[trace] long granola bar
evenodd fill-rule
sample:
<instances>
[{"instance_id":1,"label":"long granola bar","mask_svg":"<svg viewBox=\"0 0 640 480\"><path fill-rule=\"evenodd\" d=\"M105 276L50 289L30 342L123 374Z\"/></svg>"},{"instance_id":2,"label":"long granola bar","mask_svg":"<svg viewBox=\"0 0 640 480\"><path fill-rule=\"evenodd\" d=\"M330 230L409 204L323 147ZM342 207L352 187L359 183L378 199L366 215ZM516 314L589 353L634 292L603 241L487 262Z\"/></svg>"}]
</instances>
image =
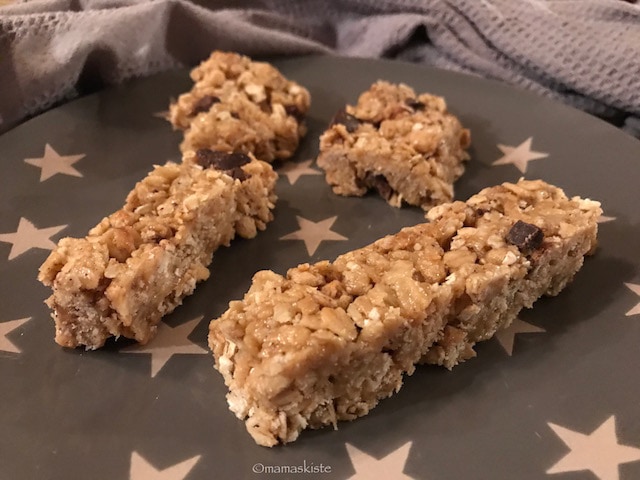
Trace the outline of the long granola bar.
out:
<instances>
[{"instance_id":1,"label":"long granola bar","mask_svg":"<svg viewBox=\"0 0 640 480\"><path fill-rule=\"evenodd\" d=\"M316 428L365 415L380 401L400 389L404 376L413 374L416 364L425 361L450 367L472 356L474 343L491 337L498 329L508 326L523 307L529 307L542 295L556 295L571 280L596 245L597 219L601 212L598 202L566 197L562 190L541 181L520 181L516 184L507 183L484 190L467 201L445 204L429 212L430 222L401 230L368 246L339 256L334 262L323 261L313 265L305 264L289 270L285 277L270 271L258 272L243 300L230 302L228 311L210 323L209 343L215 358L215 364L229 388L228 404L239 419L246 419L247 429L258 444L268 446L294 441L304 428Z\"/></svg>"},{"instance_id":2,"label":"long granola bar","mask_svg":"<svg viewBox=\"0 0 640 480\"><path fill-rule=\"evenodd\" d=\"M270 165L245 154L231 154L205 150L189 153L182 164L169 163L156 167L130 192L122 209L105 218L83 238L63 238L40 268L39 280L54 290L46 302L53 312L56 328L55 342L67 347L86 346L89 350L101 347L110 336L124 336L145 344L153 337L162 316L170 312L194 291L197 282L207 279L213 252L220 246L229 244L236 234L250 239L271 220L275 199L274 188L277 177Z\"/></svg>"},{"instance_id":3,"label":"long granola bar","mask_svg":"<svg viewBox=\"0 0 640 480\"><path fill-rule=\"evenodd\" d=\"M435 205L451 201L453 197L453 184L464 171L464 163L469 157L466 151L470 144L470 134L448 110L444 98L425 93L418 95L407 85L378 81L368 90L361 94L355 107L348 105L337 114L329 127L320 138L320 153L317 160L318 165L325 170L327 180L336 194L348 196L361 196L370 190L377 191L391 206L400 207L404 203L421 207L426 210Z\"/></svg>"},{"instance_id":4,"label":"long granola bar","mask_svg":"<svg viewBox=\"0 0 640 480\"><path fill-rule=\"evenodd\" d=\"M169 118L174 128L185 130L184 139L180 147L183 152L205 148L219 150L229 150L253 153L256 157L268 162L291 157L297 148L301 138L307 132L304 120L310 104L310 96L307 90L298 84L285 78L277 69L268 63L251 61L248 57L233 53L214 51L211 56L192 71L191 75L194 85L191 91L181 95L170 107Z\"/></svg>"}]
</instances>

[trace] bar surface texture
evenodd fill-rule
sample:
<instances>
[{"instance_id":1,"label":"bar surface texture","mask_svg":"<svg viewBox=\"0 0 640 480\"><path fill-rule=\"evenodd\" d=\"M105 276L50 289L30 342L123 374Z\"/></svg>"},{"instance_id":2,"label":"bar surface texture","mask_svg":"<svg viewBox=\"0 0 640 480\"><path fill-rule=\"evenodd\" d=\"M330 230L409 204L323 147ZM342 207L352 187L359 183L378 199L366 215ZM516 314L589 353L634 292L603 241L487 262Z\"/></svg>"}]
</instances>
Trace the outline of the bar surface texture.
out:
<instances>
[{"instance_id":1,"label":"bar surface texture","mask_svg":"<svg viewBox=\"0 0 640 480\"><path fill-rule=\"evenodd\" d=\"M444 98L426 93L418 94L408 85L378 81L361 94L355 106L348 105L334 117L332 123L320 138L320 152L316 163L325 171L325 179L333 188L334 193L346 196L361 196L371 190L376 191L392 206L400 207L404 204L419 206L425 210L453 199L454 183L464 172L464 162L469 159L470 133L468 129L463 128L458 118L448 111Z\"/></svg>"},{"instance_id":2,"label":"bar surface texture","mask_svg":"<svg viewBox=\"0 0 640 480\"><path fill-rule=\"evenodd\" d=\"M399 391L405 375L412 375L418 363L425 362L451 367L473 356L474 343L490 338L497 330L508 326L523 307L530 307L542 295L557 295L581 268L584 256L593 253L596 246L597 219L602 212L597 201L567 198L561 190L542 181L519 181L485 189L465 202L458 201L437 207L428 214L430 222L403 229L368 246L339 256L334 262L323 261L291 268L284 277L271 271L258 272L242 301L232 301L227 311L210 323L209 342L218 369L229 389L228 404L238 418L246 420L246 428L258 444L268 446L294 441L304 428L317 428L366 415L379 401Z\"/></svg>"},{"instance_id":3,"label":"bar surface texture","mask_svg":"<svg viewBox=\"0 0 640 480\"><path fill-rule=\"evenodd\" d=\"M264 161L271 162L277 159L287 159L293 155L306 132L305 117L311 102L309 93L304 87L287 79L273 66L265 62L256 62L245 56L234 53L216 51L190 73L194 84L191 90L183 94L170 105L169 119L175 129L184 130L184 139L180 146L183 152L201 149L230 150L253 154Z\"/></svg>"},{"instance_id":4,"label":"bar surface texture","mask_svg":"<svg viewBox=\"0 0 640 480\"><path fill-rule=\"evenodd\" d=\"M130 192L122 209L105 218L83 238L62 238L39 270L39 281L52 288L53 294L45 301L52 311L56 327L56 343L68 347L84 346L88 349L100 348L108 338L123 336L145 344L154 336L159 320L181 303L183 298L193 292L197 283L209 277L208 266L217 247L228 245L236 235L252 239L273 217L271 211L277 198L273 192L277 176L269 164L249 156L218 153L218 158L231 158L236 160L232 169L204 168L188 156L196 156L193 152L186 156L182 164L169 163L156 167Z\"/></svg>"}]
</instances>

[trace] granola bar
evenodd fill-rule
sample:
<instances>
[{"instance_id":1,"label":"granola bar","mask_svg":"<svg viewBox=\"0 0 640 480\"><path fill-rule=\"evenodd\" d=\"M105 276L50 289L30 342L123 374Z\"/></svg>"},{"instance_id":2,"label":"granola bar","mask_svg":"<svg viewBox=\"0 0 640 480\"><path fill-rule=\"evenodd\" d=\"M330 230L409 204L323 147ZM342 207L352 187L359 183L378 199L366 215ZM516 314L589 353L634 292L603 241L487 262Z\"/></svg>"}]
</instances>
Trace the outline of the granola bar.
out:
<instances>
[{"instance_id":1,"label":"granola bar","mask_svg":"<svg viewBox=\"0 0 640 480\"><path fill-rule=\"evenodd\" d=\"M190 73L195 86L190 91L182 95L170 107L169 118L174 128L184 130L184 140L180 147L183 152L205 148L225 151L230 150L250 153L267 162L291 157L297 148L301 138L307 132L304 120L310 104L309 92L298 84L285 78L276 68L267 63L251 61L248 57L233 53L216 51Z\"/></svg>"},{"instance_id":2,"label":"granola bar","mask_svg":"<svg viewBox=\"0 0 640 480\"><path fill-rule=\"evenodd\" d=\"M464 172L464 163L469 157L466 151L470 144L470 131L462 127L458 119L448 111L444 98L425 93L418 95L407 85L378 81L360 96L355 106L348 105L337 113L329 127L320 137L320 152L316 163L325 171L326 179L336 194L347 196L361 196L370 190L377 191L391 206L400 207L405 203L421 207L426 210L435 205L451 201L453 197L453 184Z\"/></svg>"},{"instance_id":3,"label":"granola bar","mask_svg":"<svg viewBox=\"0 0 640 480\"><path fill-rule=\"evenodd\" d=\"M561 190L542 181L521 181L485 189L465 202L444 204L430 211L430 222L403 229L368 246L339 256L334 262L323 261L290 269L285 276L269 271L258 272L243 300L231 302L225 314L210 323L209 342L218 369L229 389L228 404L237 417L246 420L246 428L258 444L268 446L294 441L304 428L316 428L365 415L384 398L400 390L404 375L411 375L420 361L452 366L473 356L474 343L490 338L498 329L507 327L523 307L529 308L540 295L557 295L581 268L584 256L592 253L596 247L597 219L601 212L598 202L568 197Z\"/></svg>"},{"instance_id":4,"label":"granola bar","mask_svg":"<svg viewBox=\"0 0 640 480\"><path fill-rule=\"evenodd\" d=\"M277 177L270 165L249 155L202 151L189 153L182 164L169 163L156 167L130 192L122 209L105 218L83 238L63 238L40 268L39 280L54 291L45 303L52 309L56 327L55 341L68 348L83 345L88 349L100 348L110 336L124 336L145 344L153 337L162 316L170 312L194 291L197 282L207 279L210 273L208 269L214 251L220 246L229 244L236 234L251 239L272 219L272 210L276 198L273 192Z\"/></svg>"}]
</instances>

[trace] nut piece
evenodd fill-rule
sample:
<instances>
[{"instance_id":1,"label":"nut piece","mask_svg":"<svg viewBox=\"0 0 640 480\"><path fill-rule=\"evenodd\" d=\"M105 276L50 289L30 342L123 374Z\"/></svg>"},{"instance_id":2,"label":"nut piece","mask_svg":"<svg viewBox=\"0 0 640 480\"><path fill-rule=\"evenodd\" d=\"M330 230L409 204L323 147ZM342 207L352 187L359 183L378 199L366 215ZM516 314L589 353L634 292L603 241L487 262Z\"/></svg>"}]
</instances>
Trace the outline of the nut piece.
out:
<instances>
[{"instance_id":1,"label":"nut piece","mask_svg":"<svg viewBox=\"0 0 640 480\"><path fill-rule=\"evenodd\" d=\"M141 241L140 234L133 228L129 226L121 228L112 228L105 233L104 238L111 258L115 258L119 262L125 262L129 258L131 254L139 245Z\"/></svg>"}]
</instances>

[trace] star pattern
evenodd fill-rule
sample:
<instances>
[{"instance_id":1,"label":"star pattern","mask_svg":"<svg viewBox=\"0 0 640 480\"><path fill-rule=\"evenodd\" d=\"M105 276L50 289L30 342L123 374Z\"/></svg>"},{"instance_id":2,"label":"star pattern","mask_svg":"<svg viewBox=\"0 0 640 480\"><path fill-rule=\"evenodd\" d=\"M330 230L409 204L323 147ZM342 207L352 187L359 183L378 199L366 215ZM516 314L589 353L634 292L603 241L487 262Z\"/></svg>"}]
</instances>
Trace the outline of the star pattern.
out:
<instances>
[{"instance_id":1,"label":"star pattern","mask_svg":"<svg viewBox=\"0 0 640 480\"><path fill-rule=\"evenodd\" d=\"M131 454L131 462L129 480L183 480L189 473L200 459L200 455L191 458L162 470L157 469L152 465L143 457L135 451Z\"/></svg>"},{"instance_id":2,"label":"star pattern","mask_svg":"<svg viewBox=\"0 0 640 480\"><path fill-rule=\"evenodd\" d=\"M331 230L332 226L338 217L334 216L318 222L311 221L300 216L296 216L300 229L296 231L280 237L280 240L300 240L304 241L309 256L314 254L322 241L332 240L333 241L343 241L349 239Z\"/></svg>"},{"instance_id":3,"label":"star pattern","mask_svg":"<svg viewBox=\"0 0 640 480\"><path fill-rule=\"evenodd\" d=\"M40 183L48 179L57 174L61 174L79 177L84 176L72 166L74 164L86 156L85 154L63 156L59 154L47 143L42 157L24 159L25 163L41 168Z\"/></svg>"},{"instance_id":4,"label":"star pattern","mask_svg":"<svg viewBox=\"0 0 640 480\"><path fill-rule=\"evenodd\" d=\"M517 318L506 328L498 331L495 335L497 340L509 356L512 356L514 345L516 335L522 333L545 333L544 329L526 322L518 318Z\"/></svg>"},{"instance_id":5,"label":"star pattern","mask_svg":"<svg viewBox=\"0 0 640 480\"><path fill-rule=\"evenodd\" d=\"M290 184L294 185L301 176L306 175L319 175L323 174L319 171L310 167L313 161L314 160L307 160L302 162L295 162L291 161L287 162L278 170L278 174L286 176Z\"/></svg>"},{"instance_id":6,"label":"star pattern","mask_svg":"<svg viewBox=\"0 0 640 480\"><path fill-rule=\"evenodd\" d=\"M617 219L617 217L608 216L602 215L600 215L597 220L597 223L607 223L613 221Z\"/></svg>"},{"instance_id":7,"label":"star pattern","mask_svg":"<svg viewBox=\"0 0 640 480\"><path fill-rule=\"evenodd\" d=\"M187 338L200 322L204 316L200 316L194 319L175 327L172 327L163 322L159 322L156 336L146 345L135 345L121 349L122 353L144 354L151 354L151 377L155 377L156 375L173 356L177 354L206 354L208 351L193 342Z\"/></svg>"},{"instance_id":8,"label":"star pattern","mask_svg":"<svg viewBox=\"0 0 640 480\"><path fill-rule=\"evenodd\" d=\"M62 225L39 229L34 224L24 217L21 217L16 232L0 234L0 242L11 243L12 247L9 253L8 260L12 260L20 255L33 248L52 250L56 245L50 238L68 226Z\"/></svg>"},{"instance_id":9,"label":"star pattern","mask_svg":"<svg viewBox=\"0 0 640 480\"><path fill-rule=\"evenodd\" d=\"M161 111L153 113L153 116L160 119L166 120L168 121L170 117L170 112L167 110L163 111Z\"/></svg>"},{"instance_id":10,"label":"star pattern","mask_svg":"<svg viewBox=\"0 0 640 480\"><path fill-rule=\"evenodd\" d=\"M584 427L585 418L577 418L578 423L571 425L575 430L548 421L549 417L539 417L537 421L548 424L547 440L552 439L555 455L542 465L534 465L535 471L539 474L544 471L550 475L572 472L579 472L601 480L619 480L624 467L638 467L640 460L640 440L635 419L628 419L624 426L610 411L602 415L602 410L610 407L600 404L596 413L598 422L609 416L600 426ZM169 459L162 462L163 468L157 467L153 462L162 461L162 452L154 451L153 455L147 452L146 443L128 447L124 443L117 455L121 460L113 464L119 468L117 474L111 476L131 480L181 480L203 476L204 459L207 463L226 460L219 458L220 452L189 451L189 445L176 445L172 440L152 437L152 445L176 454L170 462L177 462L169 466ZM352 479L386 478L395 479L412 479L403 471L414 472L413 467L426 463L428 459L421 453L425 447L423 433L409 429L404 445L390 447L383 456L375 457L359 449L350 443L345 443L345 450L334 457L337 467L353 471ZM210 351L189 339L189 335L199 342L194 333L205 317L199 316L174 327L162 322L158 326L157 336L147 345L137 345L120 349L119 354L149 354L145 358L125 357L130 363L137 361L146 368L148 358L150 376L146 380L157 385L159 379L153 380L162 370L174 355L209 355ZM41 151L25 153L17 158L19 166L27 173L25 191L32 188L37 192L38 184L35 167L40 168L39 177L40 189L45 181L57 175L81 177L89 175L92 151L89 146L67 151L51 137L52 144L45 143L42 157L23 158L28 155L36 155ZM12 319L0 321L0 364L18 372L19 364L29 363L16 360L37 358L39 342L42 337L39 333L35 342L30 337L39 322L27 323L40 315L33 311L26 313L34 316L14 319L19 315L3 317ZM57 235L69 225L62 225L39 228L26 218L20 217L17 227L11 217L5 217L0 226L0 243L12 244L6 247L9 252L8 261L14 260L32 249L51 250L55 247ZM301 216L296 216L299 229L290 233L276 230L274 235L281 240L302 240L309 257L316 253L324 241L344 241L349 239L332 229L338 217L334 216L315 222ZM531 136L518 145L508 145L498 144L494 157L484 160L493 166L512 165L525 175L531 161L548 158L554 152L549 153L533 150L534 137ZM277 172L280 177L286 177L289 185L294 185L304 176L317 177L304 179L302 183L320 182L324 172L310 159L301 158L297 161L283 162ZM546 333L545 329L516 318L509 327L496 333L496 339L508 356L512 357L517 335L521 333ZM622 318L622 313L629 308L625 315L632 318L631 323L640 318L640 283L624 283L626 288L619 289L617 293L632 299L615 313L618 320ZM95 362L84 363L86 369L93 368L96 380L103 380L101 364L114 360L108 358L115 351L108 351ZM74 362L83 363L81 357L93 353L82 352L77 356L68 354L60 364L68 364L72 369L56 368L56 374L73 374ZM167 110L154 113L148 110L145 114L151 123L151 116L168 121L171 113ZM541 142L541 137L534 133L537 149L550 149L550 144ZM602 214L597 220L599 224L611 222L618 218ZM338 212L327 211L312 214L315 220ZM194 418L202 418L198 406L187 402L188 408L195 406ZM620 432L624 428L629 437L625 439L619 438L616 429L616 422ZM246 453L241 443L252 441L243 437L238 448L241 456ZM539 166L552 167L552 161L534 164L534 171ZM622 219L628 219L624 210L612 211ZM544 0L531 0L532 4L544 8ZM65 394L71 392L64 383L57 385ZM24 262L14 262L11 266L30 265L29 258ZM124 424L124 429L137 428L140 424ZM267 457L269 462L279 463L278 457ZM524 139L527 134L513 140L505 139L516 143ZM118 425L114 425L113 431L123 435ZM300 205L302 215L309 214L303 208L307 203ZM503 173L516 172L509 167L502 170ZM50 361L51 355L42 355L43 361ZM12 283L8 275L9 280L2 284L2 288ZM16 282L14 289L22 288L21 282ZM497 438L496 442L509 441L508 438ZM47 348L58 349L53 341ZM553 419L564 425L565 418ZM314 197L310 194L308 202L314 203ZM182 366L174 359L172 366ZM350 442L358 442L358 438L349 438ZM594 388L598 388L597 377L594 381ZM25 273L34 277L34 270ZM248 464L237 468L247 470ZM52 194L67 194L62 190ZM230 415L226 409L220 415ZM169 161L181 162L179 157ZM33 292L29 291L29 298L34 298ZM63 154L57 152L52 145L56 146ZM81 180L69 180L74 183L81 183ZM489 0L480 1L490 6ZM41 217L32 217L39 223ZM348 222L357 220L349 216ZM130 456L130 466L125 462ZM207 371L203 375L216 374ZM0 300L0 315L3 306ZM4 121L0 114L0 125ZM146 436L139 440L150 440ZM89 154L89 160L82 161ZM19 212L29 216L29 212ZM382 221L392 221L386 217ZM143 388L151 385L143 383ZM146 417L141 424L146 425ZM229 457L228 462L236 460ZM6 293L1 291L0 298ZM1 265L5 258L0 258ZM221 385L221 378L216 377ZM142 455L146 454L151 461ZM114 370L109 368L108 374ZM560 439L566 446L562 446Z\"/></svg>"},{"instance_id":11,"label":"star pattern","mask_svg":"<svg viewBox=\"0 0 640 480\"><path fill-rule=\"evenodd\" d=\"M640 284L626 283L625 284L627 288L628 288L634 293L639 296L640 296ZM636 315L640 314L640 300L634 307L627 312L626 312L625 316L629 316Z\"/></svg>"},{"instance_id":12,"label":"star pattern","mask_svg":"<svg viewBox=\"0 0 640 480\"><path fill-rule=\"evenodd\" d=\"M352 480L366 480L374 478L378 478L404 480L412 480L413 478L403 473L404 468L413 442L407 442L389 454L379 460L369 455L355 447L349 444L345 444L350 460L356 473L348 479Z\"/></svg>"},{"instance_id":13,"label":"star pattern","mask_svg":"<svg viewBox=\"0 0 640 480\"><path fill-rule=\"evenodd\" d=\"M547 423L557 436L570 448L569 452L550 468L546 471L549 474L587 470L591 471L601 480L619 480L619 465L640 460L640 448L618 444L615 425L615 416L611 416L593 432L589 434L580 433L552 423Z\"/></svg>"},{"instance_id":14,"label":"star pattern","mask_svg":"<svg viewBox=\"0 0 640 480\"><path fill-rule=\"evenodd\" d=\"M511 164L517 167L521 173L525 174L530 161L548 157L548 153L539 152L531 150L533 137L530 137L516 147L499 144L497 146L504 155L492 163L493 166Z\"/></svg>"},{"instance_id":15,"label":"star pattern","mask_svg":"<svg viewBox=\"0 0 640 480\"><path fill-rule=\"evenodd\" d=\"M7 335L18 328L31 319L31 317L26 317L28 318L24 318L3 322L0 323L0 351L11 353L21 353L21 351L12 341L7 338Z\"/></svg>"}]
</instances>

